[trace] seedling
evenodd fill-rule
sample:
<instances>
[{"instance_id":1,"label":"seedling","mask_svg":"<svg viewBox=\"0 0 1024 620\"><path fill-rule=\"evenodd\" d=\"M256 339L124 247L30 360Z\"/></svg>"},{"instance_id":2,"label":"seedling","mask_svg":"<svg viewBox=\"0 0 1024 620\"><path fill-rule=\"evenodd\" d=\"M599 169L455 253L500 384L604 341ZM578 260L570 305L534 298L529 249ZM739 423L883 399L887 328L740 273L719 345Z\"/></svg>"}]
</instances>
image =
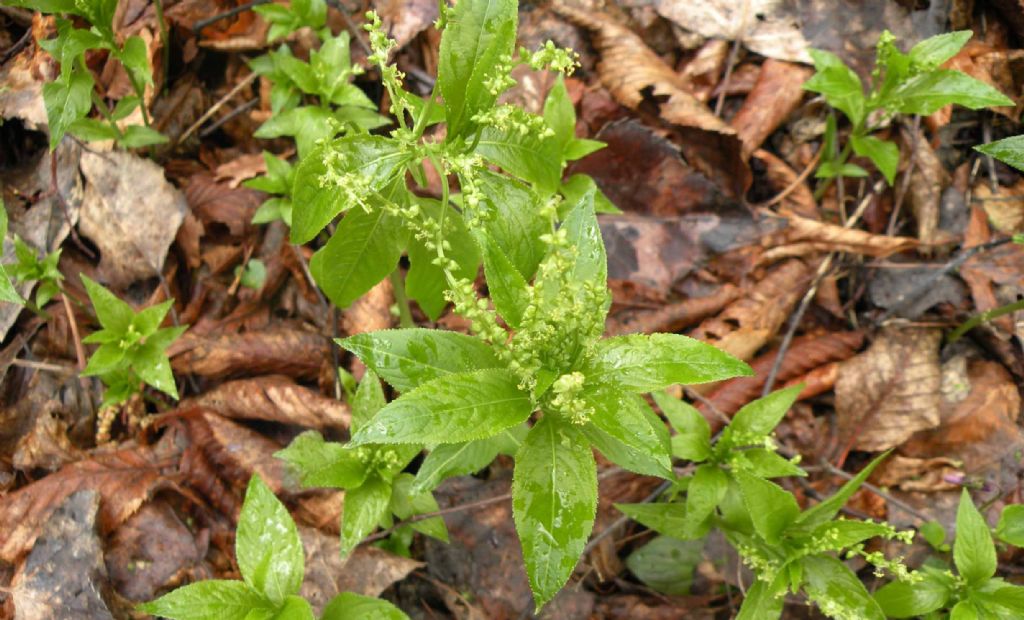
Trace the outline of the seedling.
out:
<instances>
[{"instance_id":1,"label":"seedling","mask_svg":"<svg viewBox=\"0 0 1024 620\"><path fill-rule=\"evenodd\" d=\"M64 279L58 268L58 264L61 252L60 248L40 259L36 251L19 237L15 237L15 245L16 263L7 265L7 271L17 283L34 282L38 284L35 295L34 306L38 311L45 306L61 289L60 282Z\"/></svg>"},{"instance_id":2,"label":"seedling","mask_svg":"<svg viewBox=\"0 0 1024 620\"><path fill-rule=\"evenodd\" d=\"M863 168L848 161L853 152L872 161L891 186L899 164L899 149L895 143L871 135L898 114L930 115L946 105L955 104L974 109L996 106L1013 106L1014 102L993 87L956 70L942 69L941 65L954 56L973 35L971 31L960 31L935 36L919 42L907 53L901 52L895 44L895 37L886 30L878 41L875 69L866 95L860 77L836 55L822 50L810 50L817 71L804 85L805 89L822 95L827 103L844 114L852 125L845 145L839 148L835 116L829 115L822 152L822 160L815 177L828 180L819 186L819 197L831 180L840 177L865 177L868 173Z\"/></svg>"},{"instance_id":3,"label":"seedling","mask_svg":"<svg viewBox=\"0 0 1024 620\"><path fill-rule=\"evenodd\" d=\"M239 520L235 541L236 558L243 580L206 580L184 586L138 608L142 611L174 620L314 620L313 608L299 593L304 577L305 560L302 542L295 524L287 510L257 474L249 482ZM319 620L362 620L368 618L387 620L408 620L408 616L386 601L350 593L341 593L327 603Z\"/></svg>"},{"instance_id":4,"label":"seedling","mask_svg":"<svg viewBox=\"0 0 1024 620\"><path fill-rule=\"evenodd\" d=\"M187 326L159 328L171 307L173 299L135 313L132 307L105 288L83 274L82 279L102 329L82 339L85 344L96 343L100 345L91 356L81 375L99 377L106 387L102 407L108 407L123 402L139 391L142 382L176 399L178 394L166 348L186 330Z\"/></svg>"},{"instance_id":5,"label":"seedling","mask_svg":"<svg viewBox=\"0 0 1024 620\"><path fill-rule=\"evenodd\" d=\"M13 5L58 15L67 14L82 18L91 24L90 28L76 28L70 20L56 17L57 36L51 40L40 41L39 45L60 63L60 73L57 79L43 85L43 97L49 125L51 151L58 145L67 132L85 141L113 140L122 148L137 148L166 142L167 138L152 128L143 100L146 86L153 83L146 44L140 36L132 36L119 43L113 29L113 20L118 0L12 0ZM96 91L94 79L86 63L86 52L103 49L119 61L127 73L135 94L122 98L111 111ZM139 107L144 124L122 127L120 123ZM103 120L87 117L95 104Z\"/></svg>"}]
</instances>

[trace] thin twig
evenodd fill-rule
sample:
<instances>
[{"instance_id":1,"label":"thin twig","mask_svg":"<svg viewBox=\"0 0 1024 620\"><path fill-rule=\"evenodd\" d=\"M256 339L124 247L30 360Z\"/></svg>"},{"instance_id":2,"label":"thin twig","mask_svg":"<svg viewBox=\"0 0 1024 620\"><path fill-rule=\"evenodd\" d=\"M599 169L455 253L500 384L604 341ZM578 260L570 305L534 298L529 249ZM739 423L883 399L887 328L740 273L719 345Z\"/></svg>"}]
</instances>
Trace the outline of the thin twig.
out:
<instances>
[{"instance_id":1,"label":"thin twig","mask_svg":"<svg viewBox=\"0 0 1024 620\"><path fill-rule=\"evenodd\" d=\"M994 195L998 190L998 179L995 167L994 159L989 155L984 155L986 162L990 185L990 189ZM990 117L985 115L982 120L983 144L989 144L992 140L992 135Z\"/></svg>"},{"instance_id":2,"label":"thin twig","mask_svg":"<svg viewBox=\"0 0 1024 620\"><path fill-rule=\"evenodd\" d=\"M503 502L511 499L511 492L500 495L450 507L427 513L418 514L401 521L386 529L364 538L360 544L364 544L385 538L389 536L399 528L432 518L479 508L493 504Z\"/></svg>"},{"instance_id":3,"label":"thin twig","mask_svg":"<svg viewBox=\"0 0 1024 620\"><path fill-rule=\"evenodd\" d=\"M32 34L31 28L28 28L20 39L4 52L3 56L0 59L0 65L4 64L11 58L17 54L28 45L31 40Z\"/></svg>"},{"instance_id":4,"label":"thin twig","mask_svg":"<svg viewBox=\"0 0 1024 620\"><path fill-rule=\"evenodd\" d=\"M61 365L35 361L17 358L11 361L11 365L15 366L56 373L65 375L72 374L76 374L78 371L72 367Z\"/></svg>"},{"instance_id":5,"label":"thin twig","mask_svg":"<svg viewBox=\"0 0 1024 620\"><path fill-rule=\"evenodd\" d=\"M750 10L750 0L744 0L742 17L738 32L735 38L726 62L724 73L719 87L720 91L715 105L714 114L720 116L723 108L728 84L737 60L740 46L747 35L748 25L748 21Z\"/></svg>"},{"instance_id":6,"label":"thin twig","mask_svg":"<svg viewBox=\"0 0 1024 620\"><path fill-rule=\"evenodd\" d=\"M259 98L253 98L232 110L227 114L214 121L211 125L199 132L200 138L206 138L226 123L241 114L256 106L259 102Z\"/></svg>"},{"instance_id":7,"label":"thin twig","mask_svg":"<svg viewBox=\"0 0 1024 620\"><path fill-rule=\"evenodd\" d=\"M768 208L782 201L800 186L815 169L822 156L823 148L819 148L812 159L798 177L783 190L775 196L767 201L754 206L754 208Z\"/></svg>"},{"instance_id":8,"label":"thin twig","mask_svg":"<svg viewBox=\"0 0 1024 620\"><path fill-rule=\"evenodd\" d=\"M181 144L204 123L215 114L224 105L237 94L252 83L259 75L255 73L251 73L243 80L236 85L225 95L219 100L205 113L196 121L176 140L176 144Z\"/></svg>"}]
</instances>

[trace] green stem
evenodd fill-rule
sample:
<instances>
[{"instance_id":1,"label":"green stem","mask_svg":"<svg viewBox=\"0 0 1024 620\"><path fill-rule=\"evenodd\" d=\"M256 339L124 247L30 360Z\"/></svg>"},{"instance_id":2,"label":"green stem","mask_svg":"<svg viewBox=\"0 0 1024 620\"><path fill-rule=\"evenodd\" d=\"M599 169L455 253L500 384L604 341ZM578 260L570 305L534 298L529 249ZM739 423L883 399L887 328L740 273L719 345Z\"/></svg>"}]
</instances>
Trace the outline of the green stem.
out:
<instances>
[{"instance_id":1,"label":"green stem","mask_svg":"<svg viewBox=\"0 0 1024 620\"><path fill-rule=\"evenodd\" d=\"M814 192L814 198L816 201L820 200L831 185L835 180L844 178L840 174L835 177L823 179ZM849 157L852 151L852 140L848 139L842 150L835 161L835 166L841 168ZM855 127L854 132L858 131Z\"/></svg>"},{"instance_id":2,"label":"green stem","mask_svg":"<svg viewBox=\"0 0 1024 620\"><path fill-rule=\"evenodd\" d=\"M403 279L397 267L389 276L392 285L394 298L399 310L399 320L401 328L412 328L416 326L412 316L409 301L406 295L404 277Z\"/></svg>"},{"instance_id":3,"label":"green stem","mask_svg":"<svg viewBox=\"0 0 1024 620\"><path fill-rule=\"evenodd\" d=\"M952 344L973 328L997 318L1020 310L1024 310L1024 299L987 311L983 312L973 316L958 326L947 338L947 343Z\"/></svg>"},{"instance_id":4,"label":"green stem","mask_svg":"<svg viewBox=\"0 0 1024 620\"><path fill-rule=\"evenodd\" d=\"M123 138L124 134L120 129L112 117L110 112L105 103L94 89L90 94L95 107L100 111L101 115L105 118L109 125L113 128L117 135L119 140Z\"/></svg>"}]
</instances>

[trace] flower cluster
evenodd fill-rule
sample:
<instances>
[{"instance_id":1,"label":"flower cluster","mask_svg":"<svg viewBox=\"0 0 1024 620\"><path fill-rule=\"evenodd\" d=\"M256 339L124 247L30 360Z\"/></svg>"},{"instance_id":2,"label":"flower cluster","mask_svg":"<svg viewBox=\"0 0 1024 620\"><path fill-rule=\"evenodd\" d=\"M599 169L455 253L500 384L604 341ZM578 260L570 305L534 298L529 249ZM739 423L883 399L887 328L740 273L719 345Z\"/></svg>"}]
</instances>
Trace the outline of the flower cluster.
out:
<instances>
[{"instance_id":1,"label":"flower cluster","mask_svg":"<svg viewBox=\"0 0 1024 620\"><path fill-rule=\"evenodd\" d=\"M551 391L553 395L548 401L544 411L556 413L565 417L575 425L583 425L588 421L593 413L593 408L588 406L579 396L583 389L585 377L581 372L573 372L560 376L552 385Z\"/></svg>"}]
</instances>

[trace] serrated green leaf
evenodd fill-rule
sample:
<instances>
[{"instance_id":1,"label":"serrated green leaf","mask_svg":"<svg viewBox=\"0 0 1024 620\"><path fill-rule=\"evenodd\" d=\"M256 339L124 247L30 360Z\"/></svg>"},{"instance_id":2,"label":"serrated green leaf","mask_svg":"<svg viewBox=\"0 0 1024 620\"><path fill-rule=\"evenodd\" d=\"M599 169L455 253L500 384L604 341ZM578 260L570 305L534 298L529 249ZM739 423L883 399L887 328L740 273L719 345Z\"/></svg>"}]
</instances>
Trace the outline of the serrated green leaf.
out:
<instances>
[{"instance_id":1,"label":"serrated green leaf","mask_svg":"<svg viewBox=\"0 0 1024 620\"><path fill-rule=\"evenodd\" d=\"M135 313L131 306L117 297L107 289L94 281L82 273L81 279L90 298L91 303L102 326L106 329L119 333L126 333Z\"/></svg>"},{"instance_id":2,"label":"serrated green leaf","mask_svg":"<svg viewBox=\"0 0 1024 620\"><path fill-rule=\"evenodd\" d=\"M802 560L805 590L809 598L823 606L839 606L854 617L864 620L885 620L885 614L868 592L860 579L845 564L832 557L815 555L806 557Z\"/></svg>"},{"instance_id":3,"label":"serrated green leaf","mask_svg":"<svg viewBox=\"0 0 1024 620\"><path fill-rule=\"evenodd\" d=\"M173 300L167 300L163 302L146 308L135 314L131 321L131 325L134 327L135 331L143 337L148 337L155 333L166 316L173 304Z\"/></svg>"},{"instance_id":4,"label":"serrated green leaf","mask_svg":"<svg viewBox=\"0 0 1024 620\"><path fill-rule=\"evenodd\" d=\"M333 116L330 110L317 106L301 106L291 109L282 111L272 116L253 133L254 137L267 139L288 136L295 139L300 159L304 161L312 156L318 141L332 138L336 132L335 125L331 122Z\"/></svg>"},{"instance_id":5,"label":"serrated green leaf","mask_svg":"<svg viewBox=\"0 0 1024 620\"><path fill-rule=\"evenodd\" d=\"M293 243L303 244L308 242L338 215L356 205L347 201L336 185L330 181L321 186L321 180L338 179L350 172L368 180L370 190L379 192L389 185L400 171L409 157L395 141L380 136L357 135L343 137L317 148L301 159L295 171L294 188L292 196L295 207L291 237ZM368 197L364 197L367 204L373 204Z\"/></svg>"},{"instance_id":6,"label":"serrated green leaf","mask_svg":"<svg viewBox=\"0 0 1024 620\"><path fill-rule=\"evenodd\" d=\"M895 143L870 136L860 136L853 134L850 139L854 152L858 155L869 158L882 173L889 185L893 184L899 163L899 148Z\"/></svg>"},{"instance_id":7,"label":"serrated green leaf","mask_svg":"<svg viewBox=\"0 0 1024 620\"><path fill-rule=\"evenodd\" d=\"M974 147L977 151L993 157L1019 170L1024 171L1024 135L1021 135Z\"/></svg>"},{"instance_id":8,"label":"serrated green leaf","mask_svg":"<svg viewBox=\"0 0 1024 620\"><path fill-rule=\"evenodd\" d=\"M705 520L712 515L719 504L723 500L728 489L729 481L727 475L716 465L704 464L697 467L687 489L686 504L688 534L692 537L696 536Z\"/></svg>"},{"instance_id":9,"label":"serrated green leaf","mask_svg":"<svg viewBox=\"0 0 1024 620\"><path fill-rule=\"evenodd\" d=\"M909 51L908 56L913 63L922 68L933 68L937 67L956 55L973 35L972 31L965 30L946 33L930 37L919 42Z\"/></svg>"},{"instance_id":10,"label":"serrated green leaf","mask_svg":"<svg viewBox=\"0 0 1024 620\"><path fill-rule=\"evenodd\" d=\"M926 574L922 580L914 583L895 581L885 585L875 593L874 597L886 616L893 618L910 618L925 615L945 607L952 593L948 584L936 578L931 578Z\"/></svg>"},{"instance_id":11,"label":"serrated green leaf","mask_svg":"<svg viewBox=\"0 0 1024 620\"><path fill-rule=\"evenodd\" d=\"M662 391L655 391L650 394L678 434L672 438L672 452L675 457L698 462L706 460L711 457L711 437L710 426L702 414L693 406Z\"/></svg>"},{"instance_id":12,"label":"serrated green leaf","mask_svg":"<svg viewBox=\"0 0 1024 620\"><path fill-rule=\"evenodd\" d=\"M92 108L91 94L94 84L90 71L73 71L66 80L61 79L43 84L42 90L50 135L50 149L54 150L74 122L85 117Z\"/></svg>"},{"instance_id":13,"label":"serrated green leaf","mask_svg":"<svg viewBox=\"0 0 1024 620\"><path fill-rule=\"evenodd\" d=\"M488 235L502 250L526 281L531 281L544 254L545 247L539 236L549 231L549 224L539 214L543 201L524 185L506 176L485 170L479 176L479 187L484 196L484 206L494 215L483 222Z\"/></svg>"},{"instance_id":14,"label":"serrated green leaf","mask_svg":"<svg viewBox=\"0 0 1024 620\"><path fill-rule=\"evenodd\" d=\"M389 602L379 599L347 592L338 595L331 599L325 607L320 620L408 620L408 616Z\"/></svg>"},{"instance_id":15,"label":"serrated green leaf","mask_svg":"<svg viewBox=\"0 0 1024 620\"><path fill-rule=\"evenodd\" d=\"M644 456L654 467L644 468L654 470L641 472L664 477L671 477L671 460L669 454L648 421L643 410L647 405L641 398L633 394L627 393L610 386L602 386L595 388L585 389L580 396L585 405L593 410L589 423L624 445L631 451Z\"/></svg>"},{"instance_id":16,"label":"serrated green leaf","mask_svg":"<svg viewBox=\"0 0 1024 620\"><path fill-rule=\"evenodd\" d=\"M762 478L795 477L803 477L807 475L801 468L788 459L781 456L774 451L763 448L753 448L735 452L733 466L738 469L742 469Z\"/></svg>"},{"instance_id":17,"label":"serrated green leaf","mask_svg":"<svg viewBox=\"0 0 1024 620\"><path fill-rule=\"evenodd\" d=\"M379 378L372 367L367 370L359 384L351 401L352 420L350 432L355 433L367 424L387 403Z\"/></svg>"},{"instance_id":18,"label":"serrated green leaf","mask_svg":"<svg viewBox=\"0 0 1024 620\"><path fill-rule=\"evenodd\" d=\"M690 594L694 571L703 558L703 541L682 541L671 537L659 536L630 554L626 560L626 565L641 582L660 592L671 595L684 596Z\"/></svg>"},{"instance_id":19,"label":"serrated green leaf","mask_svg":"<svg viewBox=\"0 0 1024 620\"><path fill-rule=\"evenodd\" d=\"M392 493L392 485L375 475L371 475L364 484L356 488L346 491L342 516L341 537L341 555L344 559L367 536L374 531L380 522L387 514Z\"/></svg>"},{"instance_id":20,"label":"serrated green leaf","mask_svg":"<svg viewBox=\"0 0 1024 620\"><path fill-rule=\"evenodd\" d=\"M753 438L746 444L759 443L756 438L764 437L772 432L796 400L803 387L799 385L775 391L768 395L745 405L734 415L729 427L731 435Z\"/></svg>"},{"instance_id":21,"label":"serrated green leaf","mask_svg":"<svg viewBox=\"0 0 1024 620\"><path fill-rule=\"evenodd\" d=\"M498 94L490 92L485 82L486 78L491 77L502 56L512 56L514 50L518 13L516 0L469 0L456 5L448 14L448 24L443 33L439 50L438 85L441 94L444 98L449 140L466 135L475 124L471 120L474 115L492 107Z\"/></svg>"},{"instance_id":22,"label":"serrated green leaf","mask_svg":"<svg viewBox=\"0 0 1024 620\"><path fill-rule=\"evenodd\" d=\"M453 444L442 444L430 452L421 464L413 489L418 492L433 489L445 479L450 477L475 473L490 464L498 454L498 447L495 436L488 438Z\"/></svg>"},{"instance_id":23,"label":"serrated green leaf","mask_svg":"<svg viewBox=\"0 0 1024 620\"><path fill-rule=\"evenodd\" d=\"M153 342L147 342L132 351L130 355L132 368L145 383L167 394L176 400L179 398L170 362L164 348Z\"/></svg>"},{"instance_id":24,"label":"serrated green leaf","mask_svg":"<svg viewBox=\"0 0 1024 620\"><path fill-rule=\"evenodd\" d=\"M271 604L241 581L217 580L204 580L181 587L151 602L138 606L141 611L173 620L244 620L252 609L265 610L271 614L273 610Z\"/></svg>"},{"instance_id":25,"label":"serrated green leaf","mask_svg":"<svg viewBox=\"0 0 1024 620\"><path fill-rule=\"evenodd\" d=\"M623 389L635 392L651 392L663 389L674 384L695 384L741 376L749 376L753 373L748 365L708 344L677 334L656 333L649 335L630 335L610 338L599 341L585 374L589 380L615 385Z\"/></svg>"},{"instance_id":26,"label":"serrated green leaf","mask_svg":"<svg viewBox=\"0 0 1024 620\"><path fill-rule=\"evenodd\" d=\"M275 453L274 456L289 463L299 475L303 487L320 487L345 489L359 487L367 477L367 469L354 451L347 449L340 443L324 441L321 435L315 431L307 431L294 438L288 447Z\"/></svg>"},{"instance_id":27,"label":"serrated green leaf","mask_svg":"<svg viewBox=\"0 0 1024 620\"><path fill-rule=\"evenodd\" d=\"M490 296L498 313L511 328L516 329L520 327L523 315L529 303L529 292L527 283L523 277L495 241L485 234L484 247L484 270Z\"/></svg>"},{"instance_id":28,"label":"serrated green leaf","mask_svg":"<svg viewBox=\"0 0 1024 620\"><path fill-rule=\"evenodd\" d=\"M785 600L786 576L781 570L770 583L758 579L747 591L735 620L771 620L780 618L782 613Z\"/></svg>"},{"instance_id":29,"label":"serrated green leaf","mask_svg":"<svg viewBox=\"0 0 1024 620\"><path fill-rule=\"evenodd\" d=\"M602 287L607 287L607 256L593 204L594 194L587 192L571 210L562 225L567 234L567 239L576 250L577 255L570 276L577 282L589 282Z\"/></svg>"},{"instance_id":30,"label":"serrated green leaf","mask_svg":"<svg viewBox=\"0 0 1024 620\"><path fill-rule=\"evenodd\" d=\"M347 213L326 245L315 253L310 261L310 272L327 297L337 306L345 308L369 290L394 270L407 242L408 234L399 218L390 215L382 209L375 209L369 213L358 207Z\"/></svg>"},{"instance_id":31,"label":"serrated green leaf","mask_svg":"<svg viewBox=\"0 0 1024 620\"><path fill-rule=\"evenodd\" d=\"M423 384L386 405L368 425L356 433L352 440L354 444L377 443L400 443L435 444L456 443L493 436L526 420L535 408L529 395L518 387L519 379L505 369L487 369L473 372L449 374Z\"/></svg>"},{"instance_id":32,"label":"serrated green leaf","mask_svg":"<svg viewBox=\"0 0 1024 620\"><path fill-rule=\"evenodd\" d=\"M1024 547L1024 505L1015 504L1004 507L997 525L995 535L1002 541L1017 547Z\"/></svg>"},{"instance_id":33,"label":"serrated green leaf","mask_svg":"<svg viewBox=\"0 0 1024 620\"><path fill-rule=\"evenodd\" d=\"M298 592L304 577L304 552L295 524L287 510L260 478L258 474L254 474L250 480L239 519L236 535L236 556L239 568L245 582L253 591L260 593L277 606L281 605L286 597Z\"/></svg>"},{"instance_id":34,"label":"serrated green leaf","mask_svg":"<svg viewBox=\"0 0 1024 620\"><path fill-rule=\"evenodd\" d=\"M407 519L415 515L437 512L439 508L436 500L430 491L414 491L414 485L415 477L408 473L401 473L394 480L390 508L398 519ZM412 523L410 527L416 531L444 542L448 543L448 534L444 520L438 516Z\"/></svg>"},{"instance_id":35,"label":"serrated green leaf","mask_svg":"<svg viewBox=\"0 0 1024 620\"><path fill-rule=\"evenodd\" d=\"M997 567L996 550L988 524L975 506L967 489L963 489L957 514L956 527L956 536L953 547L953 558L959 574L971 585L979 585L994 575Z\"/></svg>"},{"instance_id":36,"label":"serrated green leaf","mask_svg":"<svg viewBox=\"0 0 1024 620\"><path fill-rule=\"evenodd\" d=\"M691 536L685 504L672 502L670 503L655 503L615 504L616 508L635 521L661 534L683 540L688 540Z\"/></svg>"},{"instance_id":37,"label":"serrated green leaf","mask_svg":"<svg viewBox=\"0 0 1024 620\"><path fill-rule=\"evenodd\" d=\"M744 472L733 472L733 479L738 483L741 495L754 527L758 534L770 544L776 544L780 541L782 533L795 522L800 510L795 498L790 493L773 483Z\"/></svg>"},{"instance_id":38,"label":"serrated green leaf","mask_svg":"<svg viewBox=\"0 0 1024 620\"><path fill-rule=\"evenodd\" d=\"M834 494L827 499L800 514L797 522L801 525L813 528L834 518L850 498L867 479L877 466L888 456L890 452L885 452L874 459L853 478L847 482Z\"/></svg>"},{"instance_id":39,"label":"serrated green leaf","mask_svg":"<svg viewBox=\"0 0 1024 620\"><path fill-rule=\"evenodd\" d=\"M305 599L295 595L291 595L287 597L282 605L273 616L272 620L316 620L311 606ZM247 620L255 620L252 617Z\"/></svg>"},{"instance_id":40,"label":"serrated green leaf","mask_svg":"<svg viewBox=\"0 0 1024 620\"><path fill-rule=\"evenodd\" d=\"M166 143L170 140L165 136L152 128L138 125L131 125L124 129L123 136L118 139L118 145L124 148L140 148L153 145Z\"/></svg>"},{"instance_id":41,"label":"serrated green leaf","mask_svg":"<svg viewBox=\"0 0 1024 620\"><path fill-rule=\"evenodd\" d=\"M436 320L448 304L443 293L449 288L444 271L432 262L437 259L437 249L430 250L414 235L410 240L409 251L410 268L406 277L406 294L417 301L430 320ZM457 263L458 267L453 273L457 279L472 280L476 277L481 258L479 249L469 232L461 215L450 207L443 210L440 201L420 199L416 202L424 214L438 224L438 235L449 245L445 255Z\"/></svg>"},{"instance_id":42,"label":"serrated green leaf","mask_svg":"<svg viewBox=\"0 0 1024 620\"><path fill-rule=\"evenodd\" d=\"M516 127L504 129L488 126L483 129L475 151L489 161L497 165L510 174L531 183L546 195L554 194L559 188L561 176L561 154L559 145L551 137L543 137L534 132L523 133Z\"/></svg>"},{"instance_id":43,"label":"serrated green leaf","mask_svg":"<svg viewBox=\"0 0 1024 620\"><path fill-rule=\"evenodd\" d=\"M899 87L895 89L891 97L896 108L902 113L928 115L949 104L956 104L972 109L977 109L995 106L1013 106L1014 102L1001 92L993 87L961 72L953 70L937 70L923 73L908 79Z\"/></svg>"},{"instance_id":44,"label":"serrated green leaf","mask_svg":"<svg viewBox=\"0 0 1024 620\"><path fill-rule=\"evenodd\" d=\"M585 174L573 174L564 181L559 190L565 199L562 205L572 205L578 203L587 192L594 191L594 211L599 214L622 214L621 210L612 203L596 184L593 178Z\"/></svg>"},{"instance_id":45,"label":"serrated green leaf","mask_svg":"<svg viewBox=\"0 0 1024 620\"><path fill-rule=\"evenodd\" d=\"M597 502L596 464L589 444L576 427L553 416L544 416L531 430L523 446L517 454L512 489L514 521L522 547L529 582L538 609L550 600L569 579L577 563L593 527Z\"/></svg>"},{"instance_id":46,"label":"serrated green leaf","mask_svg":"<svg viewBox=\"0 0 1024 620\"><path fill-rule=\"evenodd\" d=\"M416 328L383 330L360 334L336 341L339 345L354 354L378 375L401 392L407 392L423 384L446 375L503 366L489 345L477 338L456 332Z\"/></svg>"}]
</instances>

